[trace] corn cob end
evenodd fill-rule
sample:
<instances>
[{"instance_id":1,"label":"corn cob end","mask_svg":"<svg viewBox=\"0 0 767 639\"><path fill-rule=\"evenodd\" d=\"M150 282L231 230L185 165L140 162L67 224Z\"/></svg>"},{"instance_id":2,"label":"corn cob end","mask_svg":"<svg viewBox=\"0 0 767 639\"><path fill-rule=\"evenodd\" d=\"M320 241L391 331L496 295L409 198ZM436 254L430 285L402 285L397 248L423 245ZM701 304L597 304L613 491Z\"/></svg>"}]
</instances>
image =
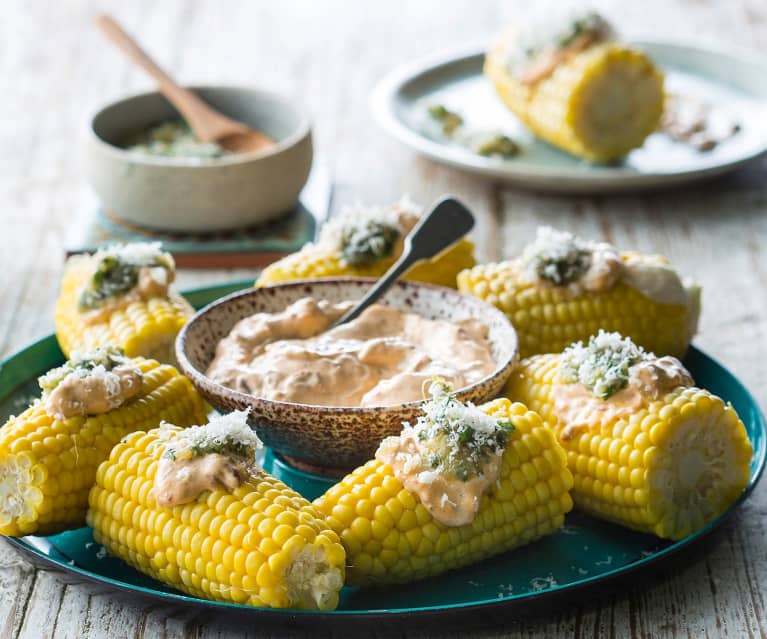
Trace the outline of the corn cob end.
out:
<instances>
[{"instance_id":1,"label":"corn cob end","mask_svg":"<svg viewBox=\"0 0 767 639\"><path fill-rule=\"evenodd\" d=\"M24 453L14 454L3 452L0 456L0 535L19 536L35 532L38 528L39 509L43 505L44 499L41 484L44 478L41 467L33 464L32 459Z\"/></svg>"}]
</instances>

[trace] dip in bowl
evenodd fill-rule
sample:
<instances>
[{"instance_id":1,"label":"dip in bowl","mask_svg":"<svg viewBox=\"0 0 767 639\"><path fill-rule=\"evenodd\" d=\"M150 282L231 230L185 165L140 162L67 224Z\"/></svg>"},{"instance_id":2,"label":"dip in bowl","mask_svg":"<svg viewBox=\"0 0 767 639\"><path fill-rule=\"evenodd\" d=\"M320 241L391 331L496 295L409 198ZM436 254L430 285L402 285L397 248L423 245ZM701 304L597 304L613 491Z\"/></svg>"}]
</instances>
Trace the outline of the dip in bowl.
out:
<instances>
[{"instance_id":1,"label":"dip in bowl","mask_svg":"<svg viewBox=\"0 0 767 639\"><path fill-rule=\"evenodd\" d=\"M96 113L91 120L86 167L87 178L107 213L129 223L152 229L183 232L224 230L261 224L280 216L293 208L308 177L312 162L312 141L309 121L298 106L284 96L258 89L230 87L190 87L204 100L227 115L262 131L276 141L273 146L259 151L216 155L202 144L193 148L184 138L178 113L161 94L154 92L137 95L113 102ZM156 142L169 142L164 152L158 152Z\"/></svg>"},{"instance_id":2,"label":"dip in bowl","mask_svg":"<svg viewBox=\"0 0 767 639\"><path fill-rule=\"evenodd\" d=\"M182 369L202 395L216 408L223 411L250 409L250 419L264 443L290 463L309 469L336 469L338 474L371 458L382 438L399 433L403 421L414 421L420 413L421 400L395 401L384 405L362 406L332 406L271 399L228 387L211 379L206 373L214 360L219 343L228 336L238 322L257 313L280 313L293 303L308 297L333 304L361 298L375 280L369 279L330 279L289 283L237 293L221 299L198 312L180 333L176 343L177 358ZM446 288L411 282L397 282L380 301L383 305L430 319L474 325L479 321L487 327L487 341L493 364L490 371L463 388L454 388L460 401L483 402L493 397L501 390L517 360L517 339L515 331L504 314L486 303Z\"/></svg>"}]
</instances>

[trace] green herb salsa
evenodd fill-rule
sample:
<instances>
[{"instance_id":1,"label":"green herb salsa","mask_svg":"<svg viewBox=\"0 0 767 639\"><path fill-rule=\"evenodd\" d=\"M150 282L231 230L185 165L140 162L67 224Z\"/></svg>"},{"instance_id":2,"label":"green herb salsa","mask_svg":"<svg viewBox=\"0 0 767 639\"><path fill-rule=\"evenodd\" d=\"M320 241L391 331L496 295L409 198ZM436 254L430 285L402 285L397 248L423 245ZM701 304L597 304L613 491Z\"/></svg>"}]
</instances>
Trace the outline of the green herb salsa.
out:
<instances>
[{"instance_id":1,"label":"green herb salsa","mask_svg":"<svg viewBox=\"0 0 767 639\"><path fill-rule=\"evenodd\" d=\"M201 160L208 160L220 158L232 154L218 144L202 142L194 133L186 122L182 120L168 120L158 124L129 138L124 145L127 150L133 153L150 156L173 158L181 158Z\"/></svg>"}]
</instances>

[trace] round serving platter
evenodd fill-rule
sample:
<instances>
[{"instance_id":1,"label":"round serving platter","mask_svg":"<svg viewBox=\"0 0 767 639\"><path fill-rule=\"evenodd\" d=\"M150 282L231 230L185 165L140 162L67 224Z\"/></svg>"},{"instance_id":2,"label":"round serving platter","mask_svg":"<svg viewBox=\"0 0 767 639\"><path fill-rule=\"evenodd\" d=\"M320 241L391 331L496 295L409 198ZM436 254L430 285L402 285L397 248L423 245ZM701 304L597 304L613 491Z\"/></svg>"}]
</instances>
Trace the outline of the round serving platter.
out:
<instances>
[{"instance_id":1,"label":"round serving platter","mask_svg":"<svg viewBox=\"0 0 767 639\"><path fill-rule=\"evenodd\" d=\"M696 533L678 542L664 541L573 512L567 516L565 526L555 534L530 545L467 568L421 582L383 589L343 589L338 609L330 612L274 610L203 600L183 594L138 573L122 561L106 555L87 527L47 537L4 538L18 551L43 569L59 571L67 582L84 582L100 591L109 591L170 606L193 606L207 614L218 611L225 617L246 618L259 622L346 629L369 623L397 625L427 622L466 622L479 624L500 615L516 614L555 597L562 598L587 588L592 589L663 559L667 560L720 525L752 491L765 467L767 426L753 397L729 371L693 346L684 361L697 383L732 403L742 419L754 448L749 485L743 495L726 513ZM38 393L36 377L63 362L64 358L52 334L13 355L0 364L0 425L12 414L20 413ZM265 467L311 499L323 491L329 480L288 468L267 451ZM190 291L185 295L196 308L252 284L248 281Z\"/></svg>"},{"instance_id":2,"label":"round serving platter","mask_svg":"<svg viewBox=\"0 0 767 639\"><path fill-rule=\"evenodd\" d=\"M683 44L645 40L631 43L647 52L666 74L666 92L711 103L738 122L741 130L709 152L700 152L661 133L652 134L642 147L630 152L623 161L614 165L592 164L565 153L536 138L503 104L489 81L483 75L484 51L477 46L437 57L430 57L396 69L381 80L373 91L371 105L374 117L386 131L412 148L436 161L540 191L563 192L612 192L653 188L682 184L731 171L767 151L767 82L767 61L747 54L717 51ZM429 105L440 104L460 114L469 130L502 132L519 143L522 152L513 158L485 157L443 136L428 114Z\"/></svg>"}]
</instances>

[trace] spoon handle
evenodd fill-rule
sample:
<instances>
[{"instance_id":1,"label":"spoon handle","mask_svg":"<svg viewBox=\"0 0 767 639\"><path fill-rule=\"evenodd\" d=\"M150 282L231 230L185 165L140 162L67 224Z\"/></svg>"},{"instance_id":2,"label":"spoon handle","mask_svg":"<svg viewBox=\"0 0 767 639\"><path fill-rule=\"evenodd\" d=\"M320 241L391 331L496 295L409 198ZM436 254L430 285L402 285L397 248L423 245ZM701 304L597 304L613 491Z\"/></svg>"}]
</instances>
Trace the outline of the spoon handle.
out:
<instances>
[{"instance_id":1,"label":"spoon handle","mask_svg":"<svg viewBox=\"0 0 767 639\"><path fill-rule=\"evenodd\" d=\"M139 66L147 72L158 84L160 91L181 114L198 137L204 142L213 142L219 127L222 123L237 125L234 121L210 108L205 102L192 92L178 85L139 45L114 19L107 15L101 15L97 20L97 25L105 36Z\"/></svg>"},{"instance_id":2,"label":"spoon handle","mask_svg":"<svg viewBox=\"0 0 767 639\"><path fill-rule=\"evenodd\" d=\"M461 238L474 227L474 218L470 211L455 198L448 196L437 201L429 212L424 216L406 237L402 255L354 307L339 319L333 326L338 326L356 318L369 306L379 299L392 284L415 262L422 259L431 258Z\"/></svg>"}]
</instances>

